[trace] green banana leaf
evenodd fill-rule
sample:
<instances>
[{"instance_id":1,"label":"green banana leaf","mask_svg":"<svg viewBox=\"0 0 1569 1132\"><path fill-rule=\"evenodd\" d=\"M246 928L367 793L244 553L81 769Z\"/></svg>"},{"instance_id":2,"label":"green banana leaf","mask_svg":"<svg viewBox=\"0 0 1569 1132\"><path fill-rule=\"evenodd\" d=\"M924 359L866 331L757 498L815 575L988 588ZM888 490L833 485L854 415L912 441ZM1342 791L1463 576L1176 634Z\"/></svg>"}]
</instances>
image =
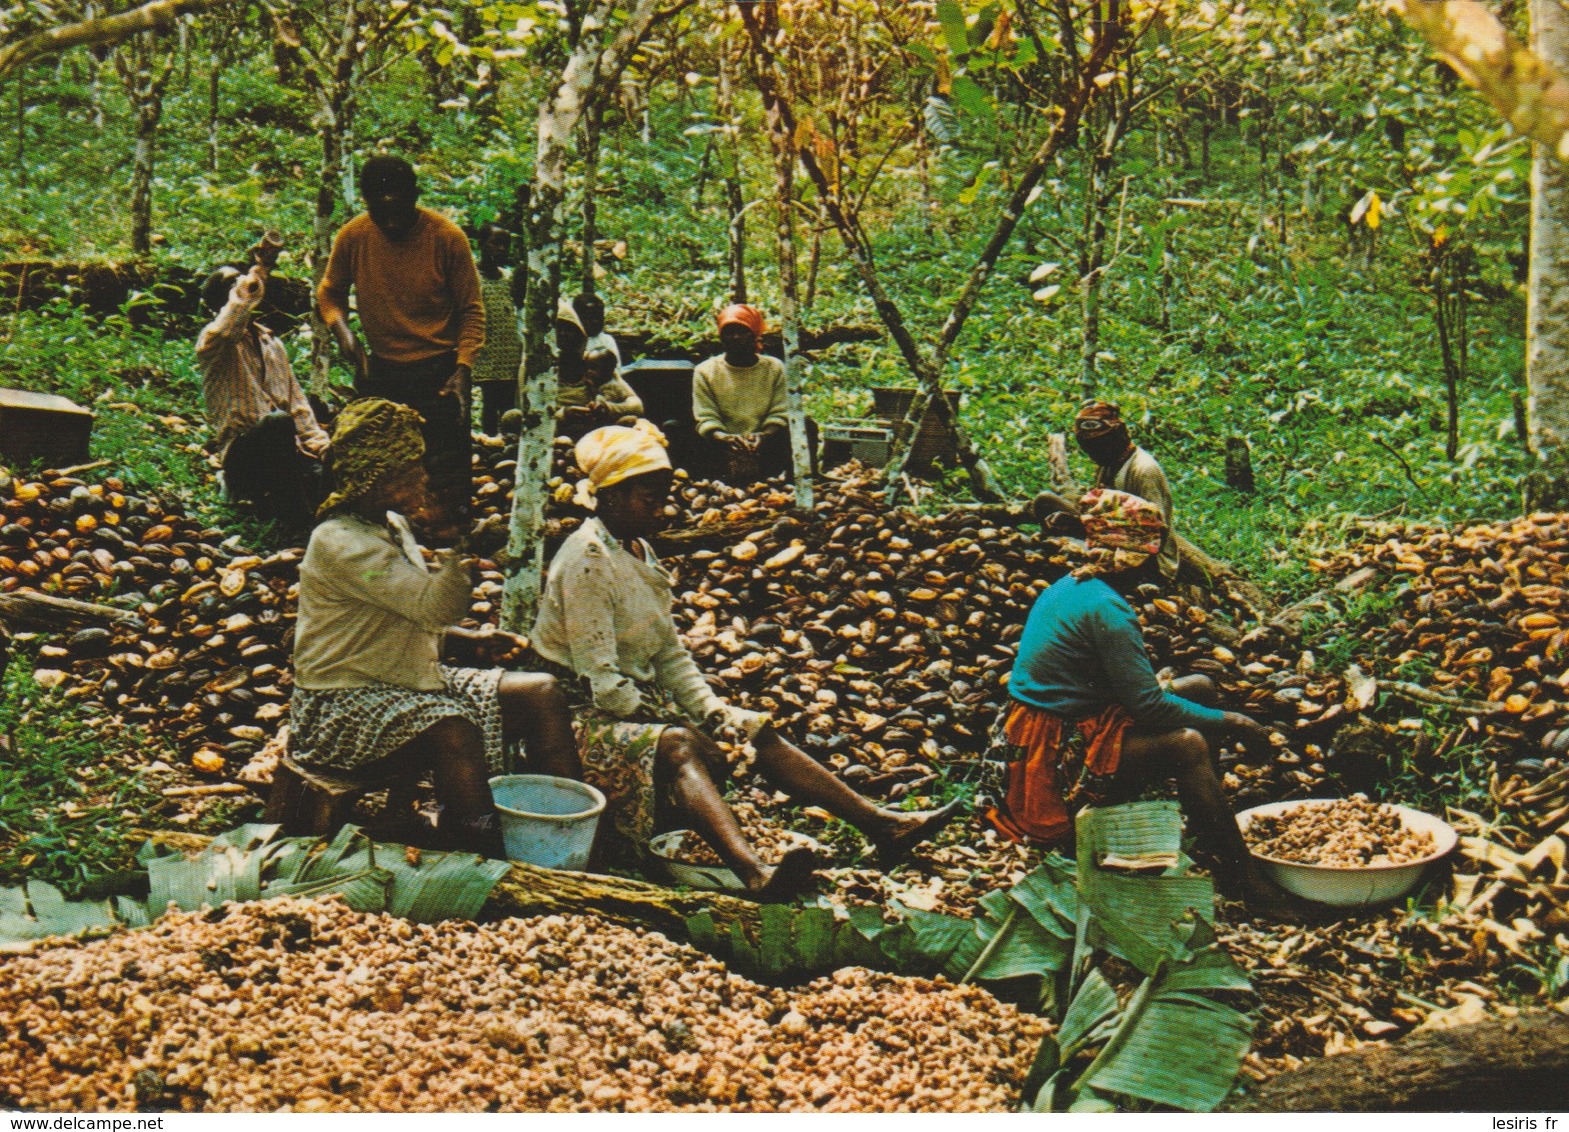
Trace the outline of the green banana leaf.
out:
<instances>
[{"instance_id":1,"label":"green banana leaf","mask_svg":"<svg viewBox=\"0 0 1569 1132\"><path fill-rule=\"evenodd\" d=\"M1110 1056L1091 1065L1078 1084L1079 1089L1140 1099L1157 1105L1197 1112L1213 1111L1227 1096L1251 1041L1252 1025L1248 1015L1190 992L1160 990L1152 993L1148 1005Z\"/></svg>"},{"instance_id":2,"label":"green banana leaf","mask_svg":"<svg viewBox=\"0 0 1569 1132\"><path fill-rule=\"evenodd\" d=\"M56 887L37 881L29 881L22 887L0 888L0 951L22 950L32 941L49 937L78 935L88 931L115 927L119 922L115 915L113 902L67 902Z\"/></svg>"}]
</instances>

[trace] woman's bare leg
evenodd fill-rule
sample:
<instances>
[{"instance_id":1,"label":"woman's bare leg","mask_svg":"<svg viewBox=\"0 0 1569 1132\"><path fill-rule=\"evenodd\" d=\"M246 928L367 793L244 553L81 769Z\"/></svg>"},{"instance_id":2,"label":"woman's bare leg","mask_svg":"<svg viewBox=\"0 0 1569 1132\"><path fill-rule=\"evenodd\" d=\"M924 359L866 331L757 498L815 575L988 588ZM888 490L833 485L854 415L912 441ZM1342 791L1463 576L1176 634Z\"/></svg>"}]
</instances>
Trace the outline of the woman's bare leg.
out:
<instances>
[{"instance_id":1,"label":"woman's bare leg","mask_svg":"<svg viewBox=\"0 0 1569 1132\"><path fill-rule=\"evenodd\" d=\"M665 729L658 746L656 771L669 782L675 801L696 830L726 862L748 888L758 888L767 883L772 871L757 856L709 773L708 761L718 753L703 750L704 745L713 746L709 740L688 728L671 726Z\"/></svg>"},{"instance_id":2,"label":"woman's bare leg","mask_svg":"<svg viewBox=\"0 0 1569 1132\"><path fill-rule=\"evenodd\" d=\"M452 848L481 854L496 859L506 859L499 819L489 785L489 769L484 756L483 735L474 723L459 717L448 717L431 726L414 740L424 749L432 767L435 792L441 809L437 828Z\"/></svg>"},{"instance_id":3,"label":"woman's bare leg","mask_svg":"<svg viewBox=\"0 0 1569 1132\"><path fill-rule=\"evenodd\" d=\"M567 700L555 678L541 673L507 672L502 676L498 690L503 719L503 731L508 742L522 740L526 751L530 768L540 773L581 781L583 772Z\"/></svg>"},{"instance_id":4,"label":"woman's bare leg","mask_svg":"<svg viewBox=\"0 0 1569 1132\"><path fill-rule=\"evenodd\" d=\"M785 739L774 728L764 728L753 741L758 767L768 781L798 801L818 806L853 826L880 847L887 847L914 836L925 827L934 835L938 828L931 812L913 813L890 810L876 805L855 791L827 769ZM935 813L948 814L951 809Z\"/></svg>"}]
</instances>

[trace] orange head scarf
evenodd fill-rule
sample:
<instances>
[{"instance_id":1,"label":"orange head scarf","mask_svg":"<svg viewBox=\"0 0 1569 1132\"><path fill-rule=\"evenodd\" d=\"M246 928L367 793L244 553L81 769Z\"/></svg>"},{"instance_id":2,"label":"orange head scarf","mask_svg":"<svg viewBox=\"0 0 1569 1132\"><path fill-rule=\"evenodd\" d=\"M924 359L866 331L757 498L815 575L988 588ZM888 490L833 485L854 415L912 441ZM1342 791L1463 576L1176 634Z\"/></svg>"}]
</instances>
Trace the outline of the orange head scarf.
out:
<instances>
[{"instance_id":1,"label":"orange head scarf","mask_svg":"<svg viewBox=\"0 0 1569 1132\"><path fill-rule=\"evenodd\" d=\"M718 329L721 333L727 325L740 324L751 330L756 337L756 348L760 353L763 347L763 336L765 332L765 319L763 313L755 307L745 304L731 304L719 312L717 320Z\"/></svg>"}]
</instances>

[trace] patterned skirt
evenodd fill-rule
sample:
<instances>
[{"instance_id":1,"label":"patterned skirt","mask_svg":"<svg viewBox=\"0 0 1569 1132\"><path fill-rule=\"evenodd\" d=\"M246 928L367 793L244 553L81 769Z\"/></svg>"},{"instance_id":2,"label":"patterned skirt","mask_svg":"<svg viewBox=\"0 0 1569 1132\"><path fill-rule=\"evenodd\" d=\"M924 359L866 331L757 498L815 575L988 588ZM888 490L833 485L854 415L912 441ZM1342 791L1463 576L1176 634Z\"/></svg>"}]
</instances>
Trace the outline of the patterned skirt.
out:
<instances>
[{"instance_id":1,"label":"patterned skirt","mask_svg":"<svg viewBox=\"0 0 1569 1132\"><path fill-rule=\"evenodd\" d=\"M290 755L301 764L327 770L352 771L380 761L435 724L452 717L470 720L483 734L486 761L493 775L509 773L499 697L503 669L477 669L442 666L440 670L447 686L444 692L418 691L387 684L374 684L356 688L316 690L295 688L291 704Z\"/></svg>"},{"instance_id":2,"label":"patterned skirt","mask_svg":"<svg viewBox=\"0 0 1569 1132\"><path fill-rule=\"evenodd\" d=\"M1072 837L1074 815L1082 807L1104 805L1120 799L1122 783L1118 781L1123 741L1134 721L1121 705L1110 705L1096 715L1073 723L1044 710L1012 700L999 716L982 764L982 774L977 793L992 802L982 813L993 827L1012 840L1061 845Z\"/></svg>"}]
</instances>

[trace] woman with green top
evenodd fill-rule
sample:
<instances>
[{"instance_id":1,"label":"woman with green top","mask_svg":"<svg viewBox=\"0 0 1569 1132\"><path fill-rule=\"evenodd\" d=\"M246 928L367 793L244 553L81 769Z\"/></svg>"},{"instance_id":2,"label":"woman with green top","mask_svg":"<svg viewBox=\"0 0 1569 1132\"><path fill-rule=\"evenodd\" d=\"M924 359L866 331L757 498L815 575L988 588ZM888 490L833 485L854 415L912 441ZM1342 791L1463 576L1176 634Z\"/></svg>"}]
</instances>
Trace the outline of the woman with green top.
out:
<instances>
[{"instance_id":1,"label":"woman with green top","mask_svg":"<svg viewBox=\"0 0 1569 1132\"><path fill-rule=\"evenodd\" d=\"M874 806L781 736L768 715L729 705L713 692L680 639L672 617L671 577L658 563L646 539L661 528L673 476L662 435L644 420L636 428L609 426L590 433L577 443L576 457L585 477L576 499L595 513L563 543L551 565L532 638L533 647L561 680L579 721L584 779L608 796L606 822L620 839L619 849L639 853L664 816L682 815L760 899L784 899L803 889L816 862L811 852L796 850L771 869L760 861L714 783L731 769L717 737L739 752L749 740L759 774L799 802L816 805L859 829L878 849L887 866L948 823L958 804L926 813L903 813Z\"/></svg>"},{"instance_id":2,"label":"woman with green top","mask_svg":"<svg viewBox=\"0 0 1569 1132\"><path fill-rule=\"evenodd\" d=\"M1057 846L1072 841L1074 812L1081 807L1131 801L1147 786L1175 777L1182 806L1199 844L1218 861L1217 879L1249 900L1276 902L1281 895L1254 866L1212 764L1210 735L1228 731L1270 750L1269 732L1245 715L1217 709L1195 700L1213 699L1214 687L1205 677L1188 677L1163 689L1152 668L1136 613L1126 599L1161 546L1166 527L1159 506L1125 492L1096 488L1079 501L1077 510L1090 556L1088 564L1060 578L1039 595L1028 616L1008 686L1010 701L998 722L986 761L982 793L994 803L984 816L999 832L1014 840Z\"/></svg>"},{"instance_id":3,"label":"woman with green top","mask_svg":"<svg viewBox=\"0 0 1569 1132\"><path fill-rule=\"evenodd\" d=\"M348 773L374 784L392 784L429 771L441 809L437 830L445 845L504 858L500 827L487 780L506 771L506 743L522 739L533 770L578 779L580 771L569 711L555 680L546 675L442 664L444 651L491 661L524 646L512 633L467 631L452 625L470 612L470 559L454 548L428 569L411 525L426 522L433 509L418 413L390 401L371 398L354 401L338 416L329 467L337 488L322 505L301 567L294 649L295 689L291 706L291 756L305 766Z\"/></svg>"}]
</instances>

